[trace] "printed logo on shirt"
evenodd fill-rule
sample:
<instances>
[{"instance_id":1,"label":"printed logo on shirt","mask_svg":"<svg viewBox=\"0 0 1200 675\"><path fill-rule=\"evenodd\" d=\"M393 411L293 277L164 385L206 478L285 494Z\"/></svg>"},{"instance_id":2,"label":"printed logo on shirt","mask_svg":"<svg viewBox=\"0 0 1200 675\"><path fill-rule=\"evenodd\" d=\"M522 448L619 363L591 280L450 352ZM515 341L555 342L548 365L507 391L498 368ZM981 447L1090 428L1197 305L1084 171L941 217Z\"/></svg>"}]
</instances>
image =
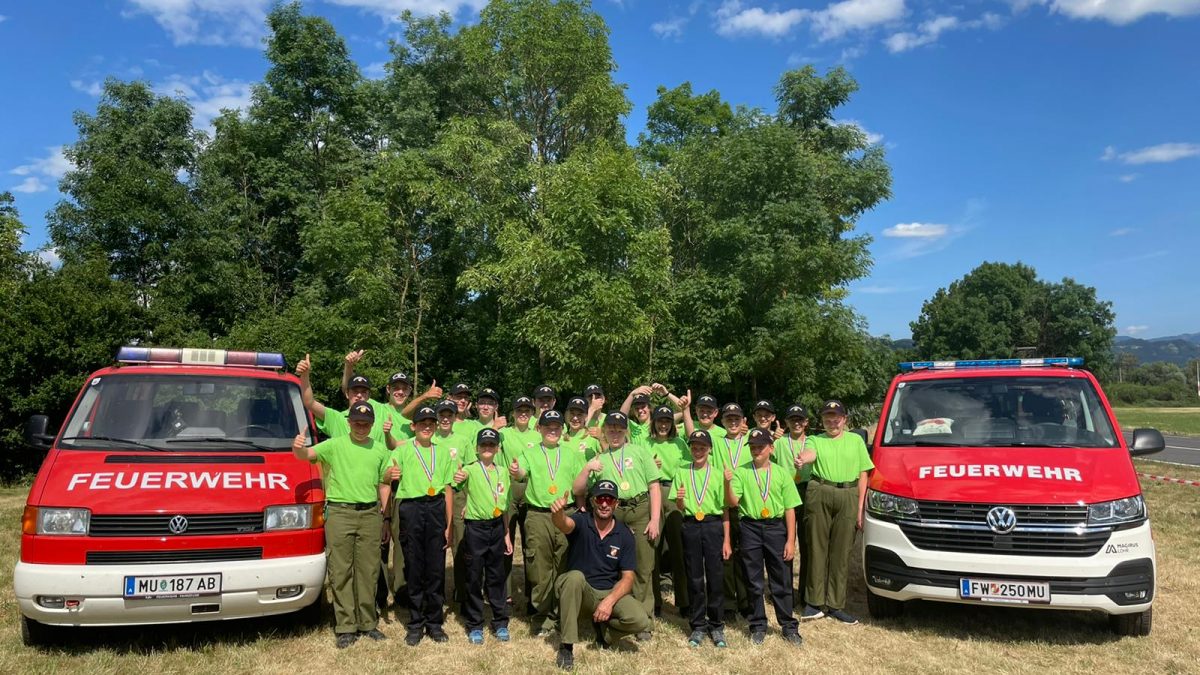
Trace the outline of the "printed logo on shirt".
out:
<instances>
[{"instance_id":1,"label":"printed logo on shirt","mask_svg":"<svg viewBox=\"0 0 1200 675\"><path fill-rule=\"evenodd\" d=\"M624 466L627 468L632 468L633 466L633 459L631 458L625 458L624 462Z\"/></svg>"},{"instance_id":2,"label":"printed logo on shirt","mask_svg":"<svg viewBox=\"0 0 1200 675\"><path fill-rule=\"evenodd\" d=\"M619 558L620 547L609 545L609 552L607 558L615 560Z\"/></svg>"},{"instance_id":3,"label":"printed logo on shirt","mask_svg":"<svg viewBox=\"0 0 1200 675\"><path fill-rule=\"evenodd\" d=\"M458 449L453 447L449 448L449 453L452 458L457 457L458 453Z\"/></svg>"}]
</instances>

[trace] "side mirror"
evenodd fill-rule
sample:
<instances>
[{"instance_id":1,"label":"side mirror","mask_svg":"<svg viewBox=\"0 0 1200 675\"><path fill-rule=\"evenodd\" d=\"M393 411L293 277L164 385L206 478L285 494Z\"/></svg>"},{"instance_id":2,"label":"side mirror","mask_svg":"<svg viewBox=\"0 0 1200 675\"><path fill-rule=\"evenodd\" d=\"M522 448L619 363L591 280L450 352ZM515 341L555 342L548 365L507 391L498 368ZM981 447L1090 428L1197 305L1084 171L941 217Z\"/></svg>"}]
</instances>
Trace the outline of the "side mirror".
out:
<instances>
[{"instance_id":1,"label":"side mirror","mask_svg":"<svg viewBox=\"0 0 1200 675\"><path fill-rule=\"evenodd\" d=\"M1129 447L1130 455L1137 456L1151 454L1161 451L1166 448L1165 440L1162 435L1158 430L1151 428L1138 428L1133 431L1132 442Z\"/></svg>"},{"instance_id":2,"label":"side mirror","mask_svg":"<svg viewBox=\"0 0 1200 675\"><path fill-rule=\"evenodd\" d=\"M54 436L47 433L49 422L47 415L32 415L25 424L24 435L25 442L32 447L40 449L48 449L54 440Z\"/></svg>"}]
</instances>

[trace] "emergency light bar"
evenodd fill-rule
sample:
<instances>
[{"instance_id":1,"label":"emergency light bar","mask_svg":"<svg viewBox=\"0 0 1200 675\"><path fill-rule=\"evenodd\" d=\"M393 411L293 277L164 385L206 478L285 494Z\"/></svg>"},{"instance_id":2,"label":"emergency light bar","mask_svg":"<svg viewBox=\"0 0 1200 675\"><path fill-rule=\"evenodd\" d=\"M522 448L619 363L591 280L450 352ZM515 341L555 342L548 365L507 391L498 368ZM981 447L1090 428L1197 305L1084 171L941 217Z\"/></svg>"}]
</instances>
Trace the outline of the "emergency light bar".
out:
<instances>
[{"instance_id":1,"label":"emergency light bar","mask_svg":"<svg viewBox=\"0 0 1200 675\"><path fill-rule=\"evenodd\" d=\"M1049 357L1047 358L1001 359L903 362L899 364L900 370L904 372L926 369L985 368L990 367L1043 367L1048 366L1079 367L1083 365L1084 361L1082 357Z\"/></svg>"},{"instance_id":2,"label":"emergency light bar","mask_svg":"<svg viewBox=\"0 0 1200 675\"><path fill-rule=\"evenodd\" d=\"M234 366L277 369L287 368L284 356L279 353L273 353L230 351L215 349L186 349L125 346L119 349L116 360L122 363Z\"/></svg>"}]
</instances>

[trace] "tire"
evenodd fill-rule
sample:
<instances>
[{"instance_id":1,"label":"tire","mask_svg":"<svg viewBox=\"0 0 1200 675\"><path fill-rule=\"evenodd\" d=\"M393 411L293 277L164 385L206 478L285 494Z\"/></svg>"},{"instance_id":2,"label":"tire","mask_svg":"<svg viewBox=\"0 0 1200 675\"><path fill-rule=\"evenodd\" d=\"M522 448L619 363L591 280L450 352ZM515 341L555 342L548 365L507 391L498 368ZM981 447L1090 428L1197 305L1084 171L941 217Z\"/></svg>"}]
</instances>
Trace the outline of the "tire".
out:
<instances>
[{"instance_id":1,"label":"tire","mask_svg":"<svg viewBox=\"0 0 1200 675\"><path fill-rule=\"evenodd\" d=\"M886 619L898 617L902 615L904 610L904 602L875 594L868 589L867 596L867 605L870 616L877 619Z\"/></svg>"},{"instance_id":2,"label":"tire","mask_svg":"<svg viewBox=\"0 0 1200 675\"><path fill-rule=\"evenodd\" d=\"M54 644L58 632L56 628L28 618L22 615L20 618L20 626L22 643L28 647L44 647Z\"/></svg>"},{"instance_id":3,"label":"tire","mask_svg":"<svg viewBox=\"0 0 1200 675\"><path fill-rule=\"evenodd\" d=\"M1143 612L1137 613L1109 616L1109 625L1112 632L1121 636L1142 637L1150 635L1152 624L1152 616L1153 608L1151 607Z\"/></svg>"}]
</instances>

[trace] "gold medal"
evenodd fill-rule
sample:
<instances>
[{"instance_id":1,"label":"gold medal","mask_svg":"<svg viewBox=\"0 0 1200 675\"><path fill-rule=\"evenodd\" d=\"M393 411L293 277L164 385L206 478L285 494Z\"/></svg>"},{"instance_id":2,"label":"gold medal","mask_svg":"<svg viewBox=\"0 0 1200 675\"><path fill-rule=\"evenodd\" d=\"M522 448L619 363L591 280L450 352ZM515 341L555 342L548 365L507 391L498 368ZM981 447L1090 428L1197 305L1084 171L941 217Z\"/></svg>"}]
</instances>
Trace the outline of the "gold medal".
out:
<instances>
[{"instance_id":1,"label":"gold medal","mask_svg":"<svg viewBox=\"0 0 1200 675\"><path fill-rule=\"evenodd\" d=\"M549 494L554 495L556 495L558 491L558 486L553 484L549 486L548 490Z\"/></svg>"},{"instance_id":2,"label":"gold medal","mask_svg":"<svg viewBox=\"0 0 1200 675\"><path fill-rule=\"evenodd\" d=\"M629 483L627 482L622 482L620 485L620 489L623 491L628 491L630 487Z\"/></svg>"},{"instance_id":3,"label":"gold medal","mask_svg":"<svg viewBox=\"0 0 1200 675\"><path fill-rule=\"evenodd\" d=\"M494 518L495 517L499 517L502 513L500 507L495 507L497 508L494 508L492 513Z\"/></svg>"},{"instance_id":4,"label":"gold medal","mask_svg":"<svg viewBox=\"0 0 1200 675\"><path fill-rule=\"evenodd\" d=\"M696 512L694 515L695 520L700 521L704 520L705 514L702 512Z\"/></svg>"},{"instance_id":5,"label":"gold medal","mask_svg":"<svg viewBox=\"0 0 1200 675\"><path fill-rule=\"evenodd\" d=\"M430 486L427 490L427 495L430 496L434 496L436 495L436 491L434 487Z\"/></svg>"},{"instance_id":6,"label":"gold medal","mask_svg":"<svg viewBox=\"0 0 1200 675\"><path fill-rule=\"evenodd\" d=\"M760 512L762 518L766 518L769 517L770 513L769 509L765 507Z\"/></svg>"}]
</instances>

